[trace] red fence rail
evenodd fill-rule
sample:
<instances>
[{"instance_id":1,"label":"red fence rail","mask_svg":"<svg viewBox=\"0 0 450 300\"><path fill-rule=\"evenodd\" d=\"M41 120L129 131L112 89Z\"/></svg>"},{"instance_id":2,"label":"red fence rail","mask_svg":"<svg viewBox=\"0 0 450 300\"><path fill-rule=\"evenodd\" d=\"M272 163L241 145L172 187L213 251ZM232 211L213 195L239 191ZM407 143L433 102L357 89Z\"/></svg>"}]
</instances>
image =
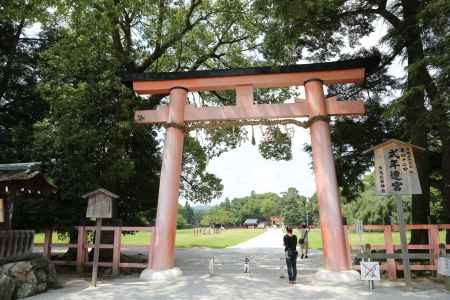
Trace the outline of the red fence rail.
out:
<instances>
[{"instance_id":1,"label":"red fence rail","mask_svg":"<svg viewBox=\"0 0 450 300\"><path fill-rule=\"evenodd\" d=\"M405 226L407 231L418 230L427 230L429 244L408 244L408 250L429 250L430 259L428 264L411 264L411 271L427 270L436 271L438 258L440 251L440 243L444 244L446 249L450 249L450 244L445 244L446 240L440 241L439 230L450 230L450 224L410 224ZM393 232L399 231L399 225L364 225L364 231L376 231L384 233L384 244L375 244L371 245L371 249L376 250L384 250L386 254L392 254L401 250L401 245L394 244L393 237ZM381 271L386 271L389 279L394 281L397 277L397 270L403 270L403 265L398 263L396 260L391 258L380 264ZM358 247L353 247L348 239L349 251L358 249ZM353 224L346 229L354 230L355 226ZM360 267L354 264L353 268L357 269Z\"/></svg>"},{"instance_id":2,"label":"red fence rail","mask_svg":"<svg viewBox=\"0 0 450 300\"><path fill-rule=\"evenodd\" d=\"M51 261L57 265L63 265L76 266L78 272L82 272L85 266L89 266L93 264L88 258L88 252L89 248L93 248L93 244L87 242L88 232L96 230L95 226L77 226L76 228L78 232L78 239L76 244L64 243L52 243L53 230L49 229L44 232L44 243L34 243L34 247L42 247L44 256L52 259L52 249L57 248L72 248L76 249L76 261L56 260ZM113 251L112 261L107 262L101 261L98 265L102 267L112 267L113 275L119 274L121 268L146 268L149 263L139 263L121 262L121 250L131 250L144 251L149 253L148 257L150 258L150 243L146 245L124 245L122 242L122 232L146 232L153 233L155 227L126 227L102 226L101 231L114 231L114 239L112 244L100 244L100 249L112 249Z\"/></svg>"}]
</instances>

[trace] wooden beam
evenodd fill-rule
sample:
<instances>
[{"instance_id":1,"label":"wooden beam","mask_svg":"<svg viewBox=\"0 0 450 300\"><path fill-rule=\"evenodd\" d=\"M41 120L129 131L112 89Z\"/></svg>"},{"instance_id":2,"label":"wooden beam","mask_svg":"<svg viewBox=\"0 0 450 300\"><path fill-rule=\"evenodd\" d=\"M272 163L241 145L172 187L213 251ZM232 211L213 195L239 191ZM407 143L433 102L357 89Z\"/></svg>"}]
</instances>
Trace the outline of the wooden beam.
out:
<instances>
[{"instance_id":1,"label":"wooden beam","mask_svg":"<svg viewBox=\"0 0 450 300\"><path fill-rule=\"evenodd\" d=\"M363 100L347 101L338 101L336 97L334 96L335 97L331 97L327 98L327 102L326 103L327 107L327 111L330 116L342 116L346 115L350 116L355 115L361 115L365 113L365 109Z\"/></svg>"},{"instance_id":2,"label":"wooden beam","mask_svg":"<svg viewBox=\"0 0 450 300\"><path fill-rule=\"evenodd\" d=\"M307 102L297 102L293 103L273 104L244 105L236 106L212 107L196 107L192 105L185 106L184 118L185 122L208 121L241 120L263 119L290 118L309 117L310 110ZM327 108L329 116L359 115L364 113L364 105L362 101L337 101L333 98L327 101ZM135 123L146 124L165 123L167 119L168 110L165 106L157 110L144 110L135 112Z\"/></svg>"},{"instance_id":3,"label":"wooden beam","mask_svg":"<svg viewBox=\"0 0 450 300\"><path fill-rule=\"evenodd\" d=\"M393 242L392 233L392 227L389 225L385 226L384 227L384 238L385 248L386 254L394 254L395 251ZM387 259L387 265L386 263L388 275L389 280L395 280L397 277L396 268L396 264L395 259Z\"/></svg>"},{"instance_id":4,"label":"wooden beam","mask_svg":"<svg viewBox=\"0 0 450 300\"><path fill-rule=\"evenodd\" d=\"M236 106L242 107L245 108L249 107L253 105L254 98L253 97L253 87L250 85L244 85L240 86L236 86Z\"/></svg>"},{"instance_id":5,"label":"wooden beam","mask_svg":"<svg viewBox=\"0 0 450 300\"><path fill-rule=\"evenodd\" d=\"M292 73L267 74L217 77L195 78L187 78L167 80L133 80L133 87L135 92L142 95L149 94L168 94L173 87L182 87L188 89L190 92L195 91L231 90L242 85L251 85L255 88L277 88L303 85L305 81L313 78L322 80L324 84L330 85L340 83L349 83L361 81L364 77L365 73L365 68L348 69L327 71L316 71Z\"/></svg>"}]
</instances>

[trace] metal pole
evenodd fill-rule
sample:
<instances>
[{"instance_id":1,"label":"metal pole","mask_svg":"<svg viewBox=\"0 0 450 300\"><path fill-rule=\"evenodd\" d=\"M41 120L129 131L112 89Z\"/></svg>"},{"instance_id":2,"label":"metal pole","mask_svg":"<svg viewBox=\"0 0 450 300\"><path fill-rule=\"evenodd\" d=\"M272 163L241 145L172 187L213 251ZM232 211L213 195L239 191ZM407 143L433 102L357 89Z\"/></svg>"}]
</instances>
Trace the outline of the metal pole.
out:
<instances>
[{"instance_id":1,"label":"metal pole","mask_svg":"<svg viewBox=\"0 0 450 300\"><path fill-rule=\"evenodd\" d=\"M306 213L306 227L309 227L309 225L308 210L309 198L307 198L306 201L305 209Z\"/></svg>"},{"instance_id":2,"label":"metal pole","mask_svg":"<svg viewBox=\"0 0 450 300\"><path fill-rule=\"evenodd\" d=\"M95 238L94 255L93 261L92 278L92 284L95 288L96 285L98 269L99 251L100 245L101 233L102 219L97 217L96 222L96 229Z\"/></svg>"},{"instance_id":3,"label":"metal pole","mask_svg":"<svg viewBox=\"0 0 450 300\"><path fill-rule=\"evenodd\" d=\"M374 290L374 280L369 280L369 290ZM368 261L369 263L371 260L369 256Z\"/></svg>"},{"instance_id":4,"label":"metal pole","mask_svg":"<svg viewBox=\"0 0 450 300\"><path fill-rule=\"evenodd\" d=\"M405 227L404 216L403 203L401 198L399 195L395 195L396 202L397 208L398 218L400 230L400 235L402 254L403 259L404 275L405 280L407 285L411 287L411 274L407 244L406 231Z\"/></svg>"},{"instance_id":5,"label":"metal pole","mask_svg":"<svg viewBox=\"0 0 450 300\"><path fill-rule=\"evenodd\" d=\"M283 257L281 258L280 259L280 278L285 278L285 276L284 273L285 275L284 267L286 263L285 258Z\"/></svg>"}]
</instances>

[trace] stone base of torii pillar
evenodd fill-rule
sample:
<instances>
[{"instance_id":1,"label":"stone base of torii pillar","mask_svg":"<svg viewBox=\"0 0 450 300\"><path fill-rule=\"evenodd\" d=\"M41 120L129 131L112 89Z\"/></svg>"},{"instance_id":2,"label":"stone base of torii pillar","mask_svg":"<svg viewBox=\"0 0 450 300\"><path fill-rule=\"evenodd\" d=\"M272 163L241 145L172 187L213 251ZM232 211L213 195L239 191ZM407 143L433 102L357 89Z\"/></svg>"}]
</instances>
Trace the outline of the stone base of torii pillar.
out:
<instances>
[{"instance_id":1,"label":"stone base of torii pillar","mask_svg":"<svg viewBox=\"0 0 450 300\"><path fill-rule=\"evenodd\" d=\"M140 279L147 281L163 281L167 282L174 281L181 277L183 273L182 272L180 268L176 267L166 270L155 270L148 268L141 272L140 277Z\"/></svg>"}]
</instances>

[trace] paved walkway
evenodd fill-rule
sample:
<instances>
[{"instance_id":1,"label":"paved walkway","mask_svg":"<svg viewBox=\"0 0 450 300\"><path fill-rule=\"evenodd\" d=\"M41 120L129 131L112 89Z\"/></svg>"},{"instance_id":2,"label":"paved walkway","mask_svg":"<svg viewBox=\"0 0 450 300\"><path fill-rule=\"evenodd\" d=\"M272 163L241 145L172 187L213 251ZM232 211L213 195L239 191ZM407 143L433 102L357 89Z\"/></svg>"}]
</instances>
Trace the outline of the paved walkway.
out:
<instances>
[{"instance_id":1,"label":"paved walkway","mask_svg":"<svg viewBox=\"0 0 450 300\"><path fill-rule=\"evenodd\" d=\"M254 238L240 244L228 248L238 249L261 248L283 248L283 238L284 234L281 229L269 229L264 233Z\"/></svg>"},{"instance_id":2,"label":"paved walkway","mask_svg":"<svg viewBox=\"0 0 450 300\"><path fill-rule=\"evenodd\" d=\"M177 256L176 265L182 269L184 274L177 282L169 283L144 282L139 279L137 273L114 279L101 279L97 288L89 287L90 278L60 277L64 283L64 288L52 291L29 298L31 300L50 300L63 299L68 300L153 299L157 300L172 299L218 300L227 299L271 299L275 300L298 299L374 299L387 300L406 299L410 300L421 299L446 300L450 299L450 294L442 289L442 286L428 281L415 282L413 291L406 290L401 283L385 281L376 284L376 289L370 293L365 282L358 281L350 284L337 284L316 281L314 275L321 266L322 262L322 252L313 250L308 260L298 260L299 275L297 285L289 286L286 278L280 278L280 267L284 250L275 247L280 236L280 231L269 231L262 235L233 248L221 249L207 249L203 248L183 249L176 249ZM243 261L246 256L250 258L251 264L251 272L250 276L243 274ZM208 262L213 255L216 260L214 275L209 275L208 268ZM268 241L271 247L263 247ZM254 248L247 247L253 244Z\"/></svg>"}]
</instances>

